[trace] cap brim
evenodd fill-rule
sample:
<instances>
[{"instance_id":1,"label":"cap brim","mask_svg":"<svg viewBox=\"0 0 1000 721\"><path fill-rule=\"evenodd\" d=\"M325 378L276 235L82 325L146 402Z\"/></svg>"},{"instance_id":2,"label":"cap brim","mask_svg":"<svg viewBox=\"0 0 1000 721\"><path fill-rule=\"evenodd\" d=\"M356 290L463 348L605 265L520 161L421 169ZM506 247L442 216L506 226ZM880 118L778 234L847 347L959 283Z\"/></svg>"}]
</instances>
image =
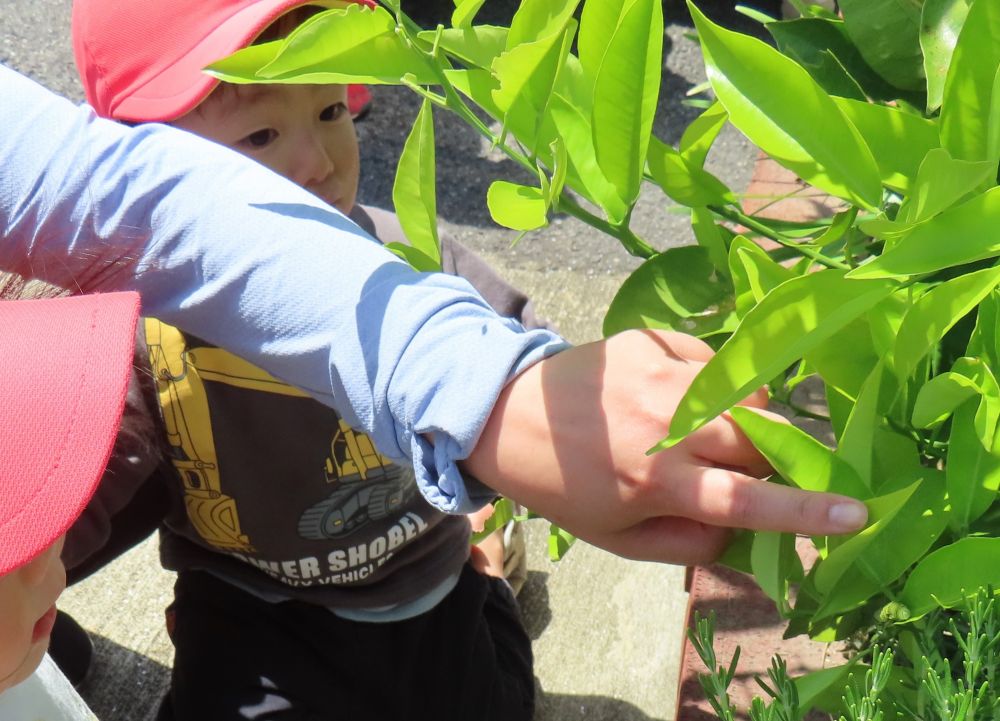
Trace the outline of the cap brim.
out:
<instances>
[{"instance_id":1,"label":"cap brim","mask_svg":"<svg viewBox=\"0 0 1000 721\"><path fill-rule=\"evenodd\" d=\"M100 480L114 445L128 388L135 345L135 330L140 304L136 293L114 293L66 298L0 302L0 520L0 576L34 559L66 532L85 507Z\"/></svg>"},{"instance_id":2,"label":"cap brim","mask_svg":"<svg viewBox=\"0 0 1000 721\"><path fill-rule=\"evenodd\" d=\"M204 73L204 68L248 45L278 17L300 6L313 5L328 7L339 7L343 0L273 0L269 2L259 2L243 8L222 22L189 51L142 86L134 90L112 110L112 117L122 120L146 122L151 121L168 122L184 115L196 107L220 81Z\"/></svg>"}]
</instances>

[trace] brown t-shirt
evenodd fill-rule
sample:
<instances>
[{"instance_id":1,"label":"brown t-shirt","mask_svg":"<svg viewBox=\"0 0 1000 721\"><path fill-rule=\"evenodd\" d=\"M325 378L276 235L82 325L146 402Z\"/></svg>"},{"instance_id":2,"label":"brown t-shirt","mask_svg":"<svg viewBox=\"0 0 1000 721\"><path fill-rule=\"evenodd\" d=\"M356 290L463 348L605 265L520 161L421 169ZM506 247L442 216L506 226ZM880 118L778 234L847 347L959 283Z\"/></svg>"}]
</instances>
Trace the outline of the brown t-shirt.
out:
<instances>
[{"instance_id":1,"label":"brown t-shirt","mask_svg":"<svg viewBox=\"0 0 1000 721\"><path fill-rule=\"evenodd\" d=\"M421 597L458 572L468 555L469 526L466 517L445 515L428 504L418 492L410 467L393 463L379 453L366 435L351 428L336 412L225 351L155 321L147 321L145 330L173 472L167 472L170 503L161 540L161 560L169 570L204 569L270 599L294 598L334 608L373 608L405 603ZM526 296L502 280L484 262L461 245L442 238L443 271L466 277L499 314L517 318L528 327L543 327ZM384 242L404 240L398 221L391 212L357 207L351 217L361 227ZM119 494L126 485L119 474L115 485Z\"/></svg>"}]
</instances>

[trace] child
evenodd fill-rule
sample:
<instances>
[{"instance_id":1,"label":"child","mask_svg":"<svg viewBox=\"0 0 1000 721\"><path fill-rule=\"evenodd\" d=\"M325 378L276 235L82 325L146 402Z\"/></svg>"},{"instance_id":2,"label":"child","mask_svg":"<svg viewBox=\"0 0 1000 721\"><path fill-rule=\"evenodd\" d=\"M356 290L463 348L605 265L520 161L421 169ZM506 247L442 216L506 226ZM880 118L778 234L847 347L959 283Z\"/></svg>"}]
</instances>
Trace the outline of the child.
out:
<instances>
[{"instance_id":1,"label":"child","mask_svg":"<svg viewBox=\"0 0 1000 721\"><path fill-rule=\"evenodd\" d=\"M336 413L237 358L164 324L149 320L145 328L176 476L172 482L174 502L160 545L165 566L180 572L169 621L176 650L173 687L162 713L164 718L254 718L281 710L324 717L335 707L351 718L531 718L534 692L530 646L508 587L467 567L469 521L433 510L418 493L410 469L394 465ZM74 4L74 47L88 99L100 114L131 123L163 121L233 148L305 187L384 241L401 237L394 215L357 207L358 151L344 85L222 86L200 71L203 66L254 41L284 36L318 9L286 0L259 2L131 2L111 4L88 0ZM537 326L527 298L509 287L464 248L450 243L443 247L444 270L468 277L498 312ZM450 696L428 692L443 673L459 686ZM476 571L500 575L503 562L494 555L473 565ZM243 630L252 623L256 630L251 639ZM389 679L395 692L379 692Z\"/></svg>"},{"instance_id":2,"label":"child","mask_svg":"<svg viewBox=\"0 0 1000 721\"><path fill-rule=\"evenodd\" d=\"M118 293L71 298L0 301L0 429L0 579L0 694L30 677L43 658L56 614L55 601L65 587L65 573L60 557L65 533L87 503L102 476L118 432L132 364L139 299L135 293Z\"/></svg>"}]
</instances>

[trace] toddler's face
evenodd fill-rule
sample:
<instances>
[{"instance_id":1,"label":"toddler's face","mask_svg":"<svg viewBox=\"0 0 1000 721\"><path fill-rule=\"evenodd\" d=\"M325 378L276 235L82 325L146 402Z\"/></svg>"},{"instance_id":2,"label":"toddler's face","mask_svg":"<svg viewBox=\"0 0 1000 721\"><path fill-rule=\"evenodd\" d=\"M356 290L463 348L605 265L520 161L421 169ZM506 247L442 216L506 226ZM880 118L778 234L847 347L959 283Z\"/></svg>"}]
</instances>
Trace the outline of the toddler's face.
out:
<instances>
[{"instance_id":1,"label":"toddler's face","mask_svg":"<svg viewBox=\"0 0 1000 721\"><path fill-rule=\"evenodd\" d=\"M55 601L65 588L65 570L59 556L64 542L61 538L31 562L0 578L0 693L28 678L36 669L48 647L49 639L56 612Z\"/></svg>"},{"instance_id":2,"label":"toddler's face","mask_svg":"<svg viewBox=\"0 0 1000 721\"><path fill-rule=\"evenodd\" d=\"M347 108L346 85L249 85L245 86L221 86L198 107L171 124L230 147L252 158L308 190L346 214L353 208L356 199L359 171L359 154L353 123Z\"/></svg>"}]
</instances>

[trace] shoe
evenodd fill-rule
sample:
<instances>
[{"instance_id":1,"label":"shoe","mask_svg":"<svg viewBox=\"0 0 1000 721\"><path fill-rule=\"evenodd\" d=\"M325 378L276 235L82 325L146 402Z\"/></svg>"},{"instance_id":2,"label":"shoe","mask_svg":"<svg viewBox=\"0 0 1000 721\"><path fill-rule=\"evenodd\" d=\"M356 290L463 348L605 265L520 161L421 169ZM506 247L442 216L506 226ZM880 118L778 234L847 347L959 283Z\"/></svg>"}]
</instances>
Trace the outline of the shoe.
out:
<instances>
[{"instance_id":1,"label":"shoe","mask_svg":"<svg viewBox=\"0 0 1000 721\"><path fill-rule=\"evenodd\" d=\"M516 597L527 580L527 558L524 529L521 522L509 521L503 529L503 543L504 547L503 566L503 574ZM519 506L517 513L523 513Z\"/></svg>"},{"instance_id":2,"label":"shoe","mask_svg":"<svg viewBox=\"0 0 1000 721\"><path fill-rule=\"evenodd\" d=\"M370 110L372 103L372 96L366 85L349 84L347 93L348 109L353 120L358 121L364 118Z\"/></svg>"},{"instance_id":3,"label":"shoe","mask_svg":"<svg viewBox=\"0 0 1000 721\"><path fill-rule=\"evenodd\" d=\"M57 610L57 615L51 634L48 653L70 683L77 689L87 679L92 663L94 647L89 635L69 614Z\"/></svg>"}]
</instances>

